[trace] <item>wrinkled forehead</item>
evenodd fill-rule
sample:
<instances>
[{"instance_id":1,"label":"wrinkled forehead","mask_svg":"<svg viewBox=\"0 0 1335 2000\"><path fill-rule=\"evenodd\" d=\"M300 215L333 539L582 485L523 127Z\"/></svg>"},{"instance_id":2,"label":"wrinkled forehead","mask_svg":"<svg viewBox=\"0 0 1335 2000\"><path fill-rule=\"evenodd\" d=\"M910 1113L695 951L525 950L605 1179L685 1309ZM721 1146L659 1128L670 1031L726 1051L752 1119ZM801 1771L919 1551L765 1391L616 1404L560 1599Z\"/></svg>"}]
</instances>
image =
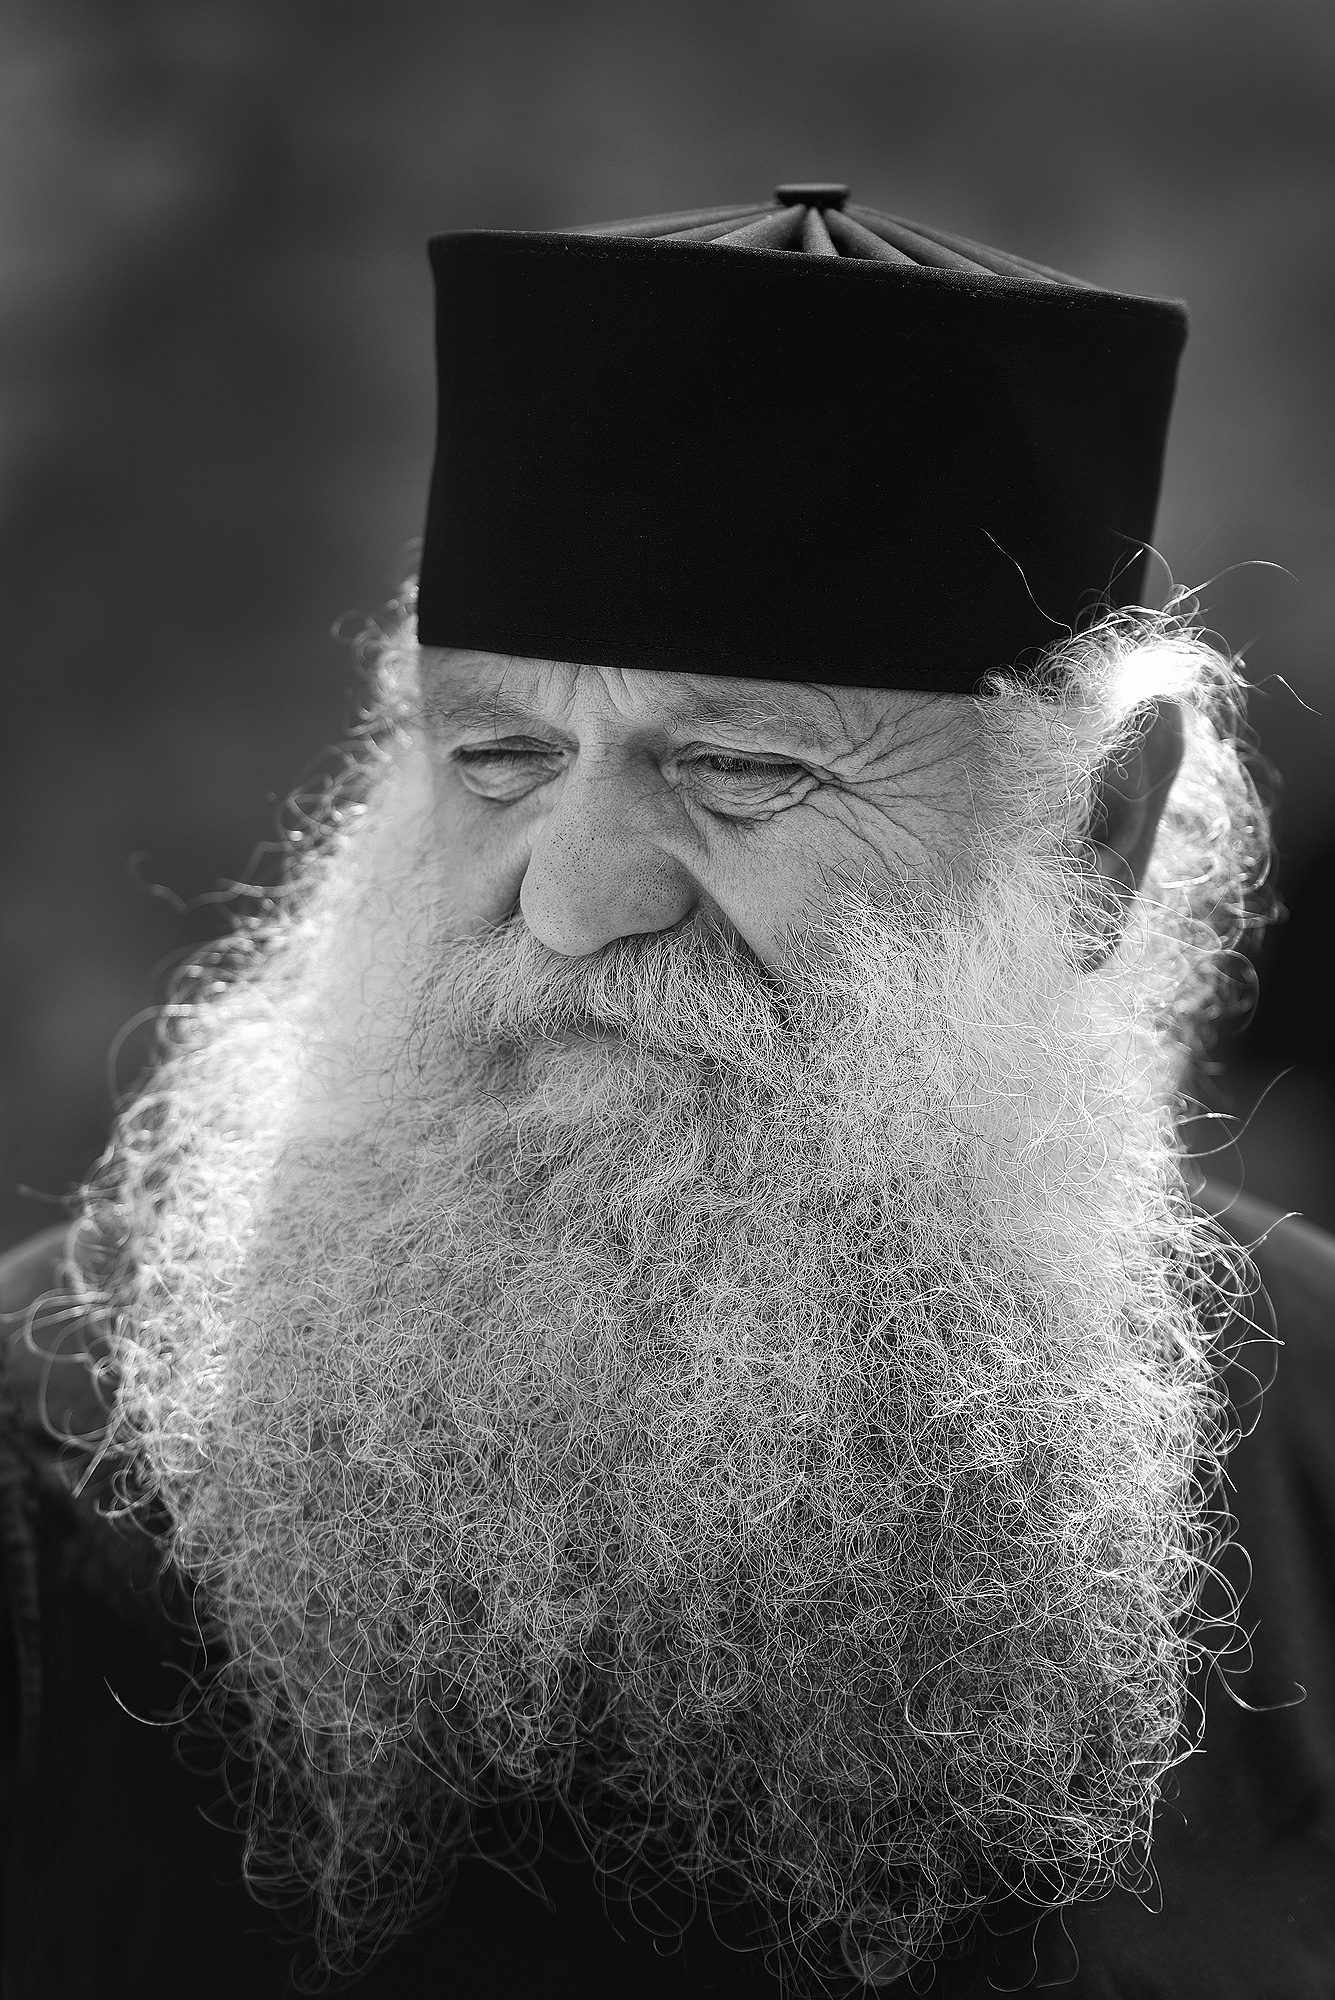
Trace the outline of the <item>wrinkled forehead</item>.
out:
<instances>
[{"instance_id":1,"label":"wrinkled forehead","mask_svg":"<svg viewBox=\"0 0 1335 2000\"><path fill-rule=\"evenodd\" d=\"M835 750L871 741L891 727L909 723L955 724L968 735L976 733L980 704L971 697L793 681L609 667L456 649L423 648L420 655L424 718L435 727L511 726L527 716L562 722L580 714L619 716L629 723L659 725L673 735L690 733L695 727L716 726L738 733L808 741L814 750Z\"/></svg>"}]
</instances>

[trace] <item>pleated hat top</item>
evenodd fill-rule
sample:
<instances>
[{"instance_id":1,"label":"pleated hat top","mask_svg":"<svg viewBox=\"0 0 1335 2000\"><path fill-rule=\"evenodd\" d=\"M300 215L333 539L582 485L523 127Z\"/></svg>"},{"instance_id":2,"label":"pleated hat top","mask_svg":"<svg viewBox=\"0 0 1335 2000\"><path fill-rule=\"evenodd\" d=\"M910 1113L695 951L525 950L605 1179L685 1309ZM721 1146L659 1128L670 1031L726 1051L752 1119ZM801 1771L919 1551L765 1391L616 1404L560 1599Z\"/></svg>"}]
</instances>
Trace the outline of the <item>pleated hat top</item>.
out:
<instances>
[{"instance_id":1,"label":"pleated hat top","mask_svg":"<svg viewBox=\"0 0 1335 2000\"><path fill-rule=\"evenodd\" d=\"M1185 313L1181 305L1103 290L1026 259L852 203L839 183L783 183L772 200L547 232L461 231L430 243L437 293L438 435L419 585L418 630L422 643L605 666L968 694L999 672L1034 673L1049 648L1107 608L1137 602L1153 525Z\"/></svg>"},{"instance_id":2,"label":"pleated hat top","mask_svg":"<svg viewBox=\"0 0 1335 2000\"><path fill-rule=\"evenodd\" d=\"M999 275L1090 289L1079 279L955 235L849 203L850 189L842 183L782 183L769 203L661 215L596 225L578 233L595 236L618 236L661 241L712 243L725 247L868 259L885 263Z\"/></svg>"}]
</instances>

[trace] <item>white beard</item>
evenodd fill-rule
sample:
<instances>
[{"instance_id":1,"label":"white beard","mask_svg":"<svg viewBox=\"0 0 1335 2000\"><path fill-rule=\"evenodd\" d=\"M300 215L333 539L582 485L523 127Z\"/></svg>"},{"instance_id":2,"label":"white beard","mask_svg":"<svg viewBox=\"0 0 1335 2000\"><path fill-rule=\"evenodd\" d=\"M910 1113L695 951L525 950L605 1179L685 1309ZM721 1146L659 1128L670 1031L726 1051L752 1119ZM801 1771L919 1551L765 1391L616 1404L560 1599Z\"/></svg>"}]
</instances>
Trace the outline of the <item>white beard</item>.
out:
<instances>
[{"instance_id":1,"label":"white beard","mask_svg":"<svg viewBox=\"0 0 1335 2000\"><path fill-rule=\"evenodd\" d=\"M226 1641L258 1775L249 1836L256 1879L309 1886L331 1960L392 1933L440 1855L463 1842L470 1806L495 1794L558 1796L585 1813L609 1869L643 1865L737 1886L789 1927L788 1952L816 1963L834 1940L856 1971L888 1974L945 1946L980 1904L1022 1884L1037 1901L1062 1902L1122 1879L1143 1853L1162 1776L1183 1751L1184 1697L1223 1417L1212 1368L1211 1237L1186 1200L1172 1128L1174 944L1137 919L1120 954L1095 975L1072 967L1073 871L1041 840L997 842L970 891L940 887L878 913L851 897L776 979L703 922L572 962L547 953L516 918L482 940L443 936L422 769L410 758L384 772L360 822L317 866L306 897L220 991L201 1001L151 1088L125 1116L99 1214L127 1248L113 1277L122 1432L174 1520L174 1548Z\"/></svg>"}]
</instances>

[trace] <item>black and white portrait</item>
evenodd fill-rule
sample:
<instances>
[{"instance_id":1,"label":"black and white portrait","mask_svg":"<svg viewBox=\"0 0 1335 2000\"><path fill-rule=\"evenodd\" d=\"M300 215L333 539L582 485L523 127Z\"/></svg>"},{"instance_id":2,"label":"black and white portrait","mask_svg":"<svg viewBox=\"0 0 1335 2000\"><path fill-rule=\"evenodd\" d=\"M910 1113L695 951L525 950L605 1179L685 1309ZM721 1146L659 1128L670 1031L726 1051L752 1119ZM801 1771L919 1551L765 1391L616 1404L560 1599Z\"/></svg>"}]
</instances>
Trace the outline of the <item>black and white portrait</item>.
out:
<instances>
[{"instance_id":1,"label":"black and white portrait","mask_svg":"<svg viewBox=\"0 0 1335 2000\"><path fill-rule=\"evenodd\" d=\"M1331 152L1335 41L1319 8L787 5L305 8L55 0L0 29L6 100L8 692L0 1502L4 2000L342 1992L374 1996L1070 1993L1072 2000L1312 2000L1335 1987L1335 1062L1331 1023Z\"/></svg>"}]
</instances>

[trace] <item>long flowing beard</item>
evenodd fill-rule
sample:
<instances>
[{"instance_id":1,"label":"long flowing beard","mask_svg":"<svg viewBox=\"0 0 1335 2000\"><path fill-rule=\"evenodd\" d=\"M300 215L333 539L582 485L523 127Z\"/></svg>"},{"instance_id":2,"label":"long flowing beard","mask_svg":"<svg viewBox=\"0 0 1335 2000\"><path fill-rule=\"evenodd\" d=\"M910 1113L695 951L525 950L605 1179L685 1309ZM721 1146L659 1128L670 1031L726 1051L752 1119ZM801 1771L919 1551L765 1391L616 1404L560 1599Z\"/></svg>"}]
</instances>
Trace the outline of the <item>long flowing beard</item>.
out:
<instances>
[{"instance_id":1,"label":"long flowing beard","mask_svg":"<svg viewBox=\"0 0 1335 2000\"><path fill-rule=\"evenodd\" d=\"M646 1866L754 1898L790 1959L823 1963L832 1939L856 1973L887 1976L951 1943L979 1906L1011 1890L1058 1903L1135 1876L1163 1775L1182 1751L1184 1698L1222 1420L1210 1357L1212 1247L1181 1190L1169 1114L1174 1078L1147 928L1102 975L1071 970L1069 883L1051 854L997 855L972 892L904 898L891 917L852 897L772 978L708 923L611 947L594 961L556 961L516 921L479 940L441 937L421 855L368 934L365 897L415 821L410 786L388 782L354 843L252 971L202 1011L120 1137L119 1421L173 1517L175 1550L219 1627L257 1776L249 1836L254 1880L313 1890L323 1951L336 1962L392 1935L483 1799L540 1795L567 1802L614 1873Z\"/></svg>"}]
</instances>

